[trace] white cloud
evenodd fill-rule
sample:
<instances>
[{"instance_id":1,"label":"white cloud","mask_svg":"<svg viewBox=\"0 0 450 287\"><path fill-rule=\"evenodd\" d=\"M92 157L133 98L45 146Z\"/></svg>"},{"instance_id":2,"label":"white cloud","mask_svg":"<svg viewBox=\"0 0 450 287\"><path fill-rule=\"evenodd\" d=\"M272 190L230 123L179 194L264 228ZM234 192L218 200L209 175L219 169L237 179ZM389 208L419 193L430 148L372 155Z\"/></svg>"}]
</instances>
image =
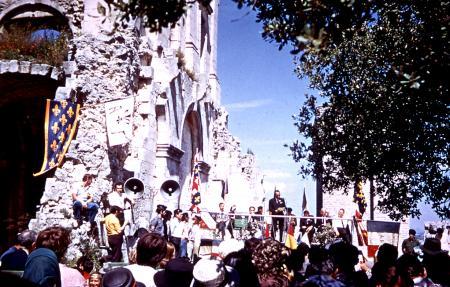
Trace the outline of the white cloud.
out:
<instances>
[{"instance_id":1,"label":"white cloud","mask_svg":"<svg viewBox=\"0 0 450 287\"><path fill-rule=\"evenodd\" d=\"M271 99L258 99L256 100L251 100L249 101L232 103L225 106L228 111L241 111L249 109L256 108L263 106L269 105L272 101Z\"/></svg>"}]
</instances>

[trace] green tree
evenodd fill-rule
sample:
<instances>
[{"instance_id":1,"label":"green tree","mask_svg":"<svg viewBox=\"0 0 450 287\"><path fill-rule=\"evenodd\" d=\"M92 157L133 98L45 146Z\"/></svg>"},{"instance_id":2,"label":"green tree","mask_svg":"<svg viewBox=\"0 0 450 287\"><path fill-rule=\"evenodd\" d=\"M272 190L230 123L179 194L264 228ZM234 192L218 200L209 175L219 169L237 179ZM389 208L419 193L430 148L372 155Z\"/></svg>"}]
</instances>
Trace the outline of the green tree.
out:
<instances>
[{"instance_id":1,"label":"green tree","mask_svg":"<svg viewBox=\"0 0 450 287\"><path fill-rule=\"evenodd\" d=\"M434 210L442 217L450 217L449 182L449 136L450 130L448 85L449 63L449 1L429 0L365 1L343 0L339 1L321 0L233 0L240 8L247 6L256 12L257 19L263 26L263 38L278 44L280 49L288 46L296 57L296 70L299 76L309 78L311 88L318 90L321 97L309 96L294 120L300 134L309 141L296 141L290 147L293 158L301 164L301 173L322 179L324 191L342 190L346 193L358 180L372 180L375 184L374 193L380 196L379 207L396 219L404 215L419 216L418 202L422 199L432 204ZM172 25L181 17L190 2L174 1L131 1L121 7L127 17L143 17L154 32ZM211 1L200 1L205 6Z\"/></svg>"},{"instance_id":2,"label":"green tree","mask_svg":"<svg viewBox=\"0 0 450 287\"><path fill-rule=\"evenodd\" d=\"M374 193L380 196L379 207L393 218L399 218L404 215L417 216L421 214L417 204L423 197L441 217L449 217L450 208L449 193L449 99L448 95L449 49L449 2L428 0L373 1L237 1L239 5L247 5L256 11L258 20L264 25L263 37L279 44L280 48L291 45L296 56L296 70L299 76L309 78L311 87L319 91L320 99L310 95L294 120L300 134L311 141L297 141L290 146L294 160L301 162L301 174L320 177L325 191L331 192L339 189L347 193L357 180L372 180L375 184Z\"/></svg>"}]
</instances>

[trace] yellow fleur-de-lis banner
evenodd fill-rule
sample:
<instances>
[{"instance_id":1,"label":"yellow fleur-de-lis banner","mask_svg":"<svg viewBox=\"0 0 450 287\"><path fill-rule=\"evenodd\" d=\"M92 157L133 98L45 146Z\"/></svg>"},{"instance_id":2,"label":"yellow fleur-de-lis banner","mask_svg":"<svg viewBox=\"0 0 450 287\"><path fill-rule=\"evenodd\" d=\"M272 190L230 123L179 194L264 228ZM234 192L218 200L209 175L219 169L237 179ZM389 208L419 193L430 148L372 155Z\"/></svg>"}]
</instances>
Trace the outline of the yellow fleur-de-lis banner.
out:
<instances>
[{"instance_id":1,"label":"yellow fleur-de-lis banner","mask_svg":"<svg viewBox=\"0 0 450 287\"><path fill-rule=\"evenodd\" d=\"M38 176L60 165L75 133L77 125L80 106L78 104L66 101L47 100L46 106L45 125L45 146L43 164L40 171L32 175L34 176Z\"/></svg>"}]
</instances>

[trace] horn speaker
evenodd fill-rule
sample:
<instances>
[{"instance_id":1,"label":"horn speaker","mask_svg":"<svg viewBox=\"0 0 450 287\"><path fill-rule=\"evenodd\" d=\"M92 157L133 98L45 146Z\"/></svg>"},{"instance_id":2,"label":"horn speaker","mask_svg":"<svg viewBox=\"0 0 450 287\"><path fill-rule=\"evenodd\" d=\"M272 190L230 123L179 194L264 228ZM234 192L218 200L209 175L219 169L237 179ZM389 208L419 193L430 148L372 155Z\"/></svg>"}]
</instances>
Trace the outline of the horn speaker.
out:
<instances>
[{"instance_id":1,"label":"horn speaker","mask_svg":"<svg viewBox=\"0 0 450 287\"><path fill-rule=\"evenodd\" d=\"M164 182L161 187L161 190L169 194L170 197L172 194L173 193L179 189L180 188L179 183L173 180L168 180Z\"/></svg>"},{"instance_id":2,"label":"horn speaker","mask_svg":"<svg viewBox=\"0 0 450 287\"><path fill-rule=\"evenodd\" d=\"M140 179L136 178L130 178L126 180L124 184L124 190L127 192L132 192L136 193L141 192L144 190L144 184Z\"/></svg>"}]
</instances>

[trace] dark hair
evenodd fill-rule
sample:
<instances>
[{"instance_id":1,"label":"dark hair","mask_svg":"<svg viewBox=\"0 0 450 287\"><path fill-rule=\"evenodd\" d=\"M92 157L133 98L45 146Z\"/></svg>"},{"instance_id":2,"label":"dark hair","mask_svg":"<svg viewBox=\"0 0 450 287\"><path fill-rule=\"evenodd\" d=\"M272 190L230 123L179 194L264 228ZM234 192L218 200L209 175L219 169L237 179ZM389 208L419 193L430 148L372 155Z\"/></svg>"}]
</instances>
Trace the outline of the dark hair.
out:
<instances>
[{"instance_id":1,"label":"dark hair","mask_svg":"<svg viewBox=\"0 0 450 287\"><path fill-rule=\"evenodd\" d=\"M159 214L160 214L164 211L166 210L166 206L158 204L156 209L156 213Z\"/></svg>"},{"instance_id":2,"label":"dark hair","mask_svg":"<svg viewBox=\"0 0 450 287\"><path fill-rule=\"evenodd\" d=\"M180 208L176 209L173 211L174 216L175 216L182 212L182 209L178 209Z\"/></svg>"},{"instance_id":3,"label":"dark hair","mask_svg":"<svg viewBox=\"0 0 450 287\"><path fill-rule=\"evenodd\" d=\"M292 208L290 207L288 207L287 210L287 212L292 212Z\"/></svg>"},{"instance_id":4,"label":"dark hair","mask_svg":"<svg viewBox=\"0 0 450 287\"><path fill-rule=\"evenodd\" d=\"M357 247L345 242L338 242L331 245L329 249L330 255L332 260L336 267L338 267L341 272L349 274L354 271L354 267L358 262L358 251Z\"/></svg>"},{"instance_id":5,"label":"dark hair","mask_svg":"<svg viewBox=\"0 0 450 287\"><path fill-rule=\"evenodd\" d=\"M123 211L121 210L123 209L117 206L114 205L110 207L110 213L115 214L117 212Z\"/></svg>"},{"instance_id":6,"label":"dark hair","mask_svg":"<svg viewBox=\"0 0 450 287\"><path fill-rule=\"evenodd\" d=\"M391 244L385 243L384 243L379 247L378 251L377 256L378 263L379 262L393 266L395 263L397 259L398 255L398 251L397 247Z\"/></svg>"},{"instance_id":7,"label":"dark hair","mask_svg":"<svg viewBox=\"0 0 450 287\"><path fill-rule=\"evenodd\" d=\"M82 179L83 182L85 182L89 180L92 180L93 179L93 175L91 174L85 174Z\"/></svg>"},{"instance_id":8,"label":"dark hair","mask_svg":"<svg viewBox=\"0 0 450 287\"><path fill-rule=\"evenodd\" d=\"M167 244L166 239L162 236L156 233L148 233L141 238L138 242L136 253L136 260L137 264L141 265L150 266L155 268L165 256L167 252Z\"/></svg>"},{"instance_id":9,"label":"dark hair","mask_svg":"<svg viewBox=\"0 0 450 287\"><path fill-rule=\"evenodd\" d=\"M94 263L88 256L84 255L78 259L76 264L79 269L90 274L93 269L94 265ZM80 268L81 267L83 268Z\"/></svg>"},{"instance_id":10,"label":"dark hair","mask_svg":"<svg viewBox=\"0 0 450 287\"><path fill-rule=\"evenodd\" d=\"M122 185L123 187L124 183L120 181L114 183L114 187L115 189L118 185Z\"/></svg>"},{"instance_id":11,"label":"dark hair","mask_svg":"<svg viewBox=\"0 0 450 287\"><path fill-rule=\"evenodd\" d=\"M51 250L56 254L58 261L60 261L64 255L70 243L70 232L66 229L62 227L58 226L52 226L54 227L49 227L40 232L36 240L36 248L47 248Z\"/></svg>"},{"instance_id":12,"label":"dark hair","mask_svg":"<svg viewBox=\"0 0 450 287\"><path fill-rule=\"evenodd\" d=\"M273 197L275 198L275 195L277 192L280 193L280 191L276 189L275 188Z\"/></svg>"},{"instance_id":13,"label":"dark hair","mask_svg":"<svg viewBox=\"0 0 450 287\"><path fill-rule=\"evenodd\" d=\"M135 232L133 236L137 238L141 238L145 235L149 233L149 231L145 228L142 227L138 228Z\"/></svg>"},{"instance_id":14,"label":"dark hair","mask_svg":"<svg viewBox=\"0 0 450 287\"><path fill-rule=\"evenodd\" d=\"M252 260L254 264L256 271L260 277L260 279L269 277L271 275L279 275L283 273L283 267L286 261L287 257L289 253L284 245L277 241L269 238L262 241L255 249L252 255Z\"/></svg>"},{"instance_id":15,"label":"dark hair","mask_svg":"<svg viewBox=\"0 0 450 287\"><path fill-rule=\"evenodd\" d=\"M409 234L410 235L414 235L415 236L416 235L416 231L413 229L409 229L408 235Z\"/></svg>"},{"instance_id":16,"label":"dark hair","mask_svg":"<svg viewBox=\"0 0 450 287\"><path fill-rule=\"evenodd\" d=\"M255 249L261 241L260 239L253 237L244 241L244 249L250 253L251 254L253 253Z\"/></svg>"},{"instance_id":17,"label":"dark hair","mask_svg":"<svg viewBox=\"0 0 450 287\"><path fill-rule=\"evenodd\" d=\"M32 245L36 240L37 238L37 234L35 231L26 229L17 235L17 243L18 243L23 246L29 250L31 249Z\"/></svg>"},{"instance_id":18,"label":"dark hair","mask_svg":"<svg viewBox=\"0 0 450 287\"><path fill-rule=\"evenodd\" d=\"M163 218L165 219L163 220L170 220L171 216L172 216L172 212L168 210L165 210Z\"/></svg>"}]
</instances>

